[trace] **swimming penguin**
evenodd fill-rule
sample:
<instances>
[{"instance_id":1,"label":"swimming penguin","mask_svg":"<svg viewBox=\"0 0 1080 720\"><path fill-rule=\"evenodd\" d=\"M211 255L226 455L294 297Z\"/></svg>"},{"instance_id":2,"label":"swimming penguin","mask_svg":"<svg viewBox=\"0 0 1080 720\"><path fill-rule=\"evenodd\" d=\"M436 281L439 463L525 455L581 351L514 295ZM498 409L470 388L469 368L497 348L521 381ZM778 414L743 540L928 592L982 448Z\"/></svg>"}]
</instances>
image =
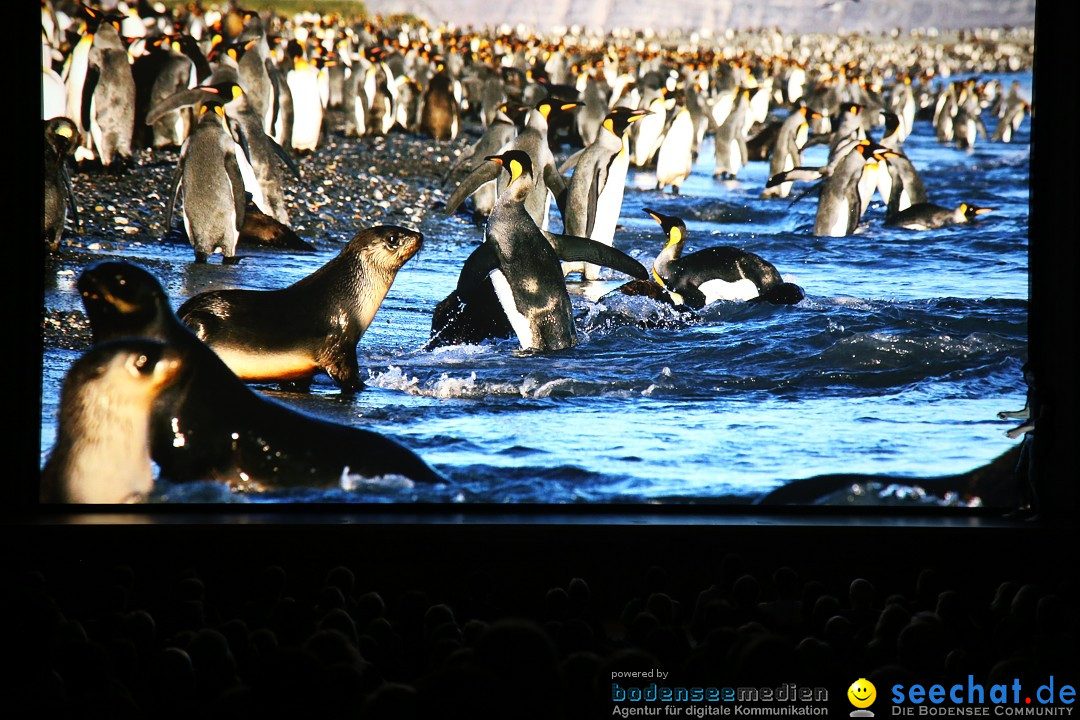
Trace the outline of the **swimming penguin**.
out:
<instances>
[{"instance_id":1,"label":"swimming penguin","mask_svg":"<svg viewBox=\"0 0 1080 720\"><path fill-rule=\"evenodd\" d=\"M419 127L420 133L441 141L453 141L460 131L460 112L461 84L451 77L441 59L436 64L436 73L431 77L421 98Z\"/></svg>"},{"instance_id":2,"label":"swimming penguin","mask_svg":"<svg viewBox=\"0 0 1080 720\"><path fill-rule=\"evenodd\" d=\"M978 216L992 211L992 208L979 207L968 203L962 203L954 209L947 208L933 203L924 202L919 204L915 204L887 219L886 224L892 226L913 230L921 230L936 229L950 225L973 223Z\"/></svg>"},{"instance_id":3,"label":"swimming penguin","mask_svg":"<svg viewBox=\"0 0 1080 720\"><path fill-rule=\"evenodd\" d=\"M678 194L682 183L688 178L691 173L694 159L695 129L692 117L686 105L682 103L676 107L673 118L667 128L657 154L657 189L661 191L667 186L671 185L673 194Z\"/></svg>"},{"instance_id":4,"label":"swimming penguin","mask_svg":"<svg viewBox=\"0 0 1080 720\"><path fill-rule=\"evenodd\" d=\"M378 433L326 421L292 409L252 390L207 346L185 327L170 307L169 299L155 277L140 267L124 262L103 262L84 271L77 281L95 344L132 336L160 340L178 351L180 362L179 374L154 400L150 424L151 457L160 469L160 477L176 482L207 480L222 481L238 492L294 487L339 488L355 477L402 476L416 482L440 483L446 480L407 447Z\"/></svg>"},{"instance_id":5,"label":"swimming penguin","mask_svg":"<svg viewBox=\"0 0 1080 720\"><path fill-rule=\"evenodd\" d=\"M41 472L41 501L47 503L128 503L145 499L152 489L154 482L149 438L151 411L154 401L179 375L180 353L159 341L146 339L121 339L94 345L68 368L60 394L57 439Z\"/></svg>"},{"instance_id":6,"label":"swimming penguin","mask_svg":"<svg viewBox=\"0 0 1080 720\"><path fill-rule=\"evenodd\" d=\"M51 251L57 251L62 237L69 209L78 227L78 217L67 164L67 160L78 144L78 129L74 122L63 116L44 121L44 159L43 172L44 178L42 236Z\"/></svg>"},{"instance_id":7,"label":"swimming penguin","mask_svg":"<svg viewBox=\"0 0 1080 720\"><path fill-rule=\"evenodd\" d=\"M684 304L695 309L700 309L718 300L766 301L775 304L796 304L804 298L803 290L796 284L785 282L773 265L754 253L730 246L718 246L703 249L685 256L681 255L687 238L685 223L680 219L645 207L644 211L659 222L667 237L667 242L653 264L652 278L669 293L676 304Z\"/></svg>"},{"instance_id":8,"label":"swimming penguin","mask_svg":"<svg viewBox=\"0 0 1080 720\"><path fill-rule=\"evenodd\" d=\"M626 135L630 125L648 115L648 111L620 107L610 111L601 124L601 129L595 141L577 155L574 172L569 181L563 214L565 234L590 238L609 246L613 245L614 234L621 211L629 160ZM563 265L564 274L581 271L587 281L599 278L599 269L596 265L572 264Z\"/></svg>"},{"instance_id":9,"label":"swimming penguin","mask_svg":"<svg viewBox=\"0 0 1080 720\"><path fill-rule=\"evenodd\" d=\"M211 100L201 104L199 111L201 116L197 126L182 151L169 196L166 228L170 227L172 210L179 192L183 190L183 220L188 239L194 250L196 263L204 263L216 249L221 249L224 264L232 264L238 261L235 252L239 231L243 224L246 204L243 179L236 158L235 145L226 125L224 105L219 101Z\"/></svg>"},{"instance_id":10,"label":"swimming penguin","mask_svg":"<svg viewBox=\"0 0 1080 720\"><path fill-rule=\"evenodd\" d=\"M520 150L509 150L487 159L505 169L511 177L507 188L499 197L487 223L484 243L469 256L459 276L457 288L436 310L429 347L462 341L475 342L486 337L483 332L500 332L508 322L523 349L548 351L568 348L577 343L570 301L559 262L585 261L607 266L641 279L648 277L645 268L624 253L587 238L549 233L541 231L523 205L536 181L530 155ZM499 318L495 308L500 308L505 320ZM490 303L492 292L498 304Z\"/></svg>"},{"instance_id":11,"label":"swimming penguin","mask_svg":"<svg viewBox=\"0 0 1080 720\"><path fill-rule=\"evenodd\" d=\"M307 383L319 370L326 372L343 391L354 392L364 388L359 374L356 346L373 319L400 268L422 247L422 234L402 227L382 226L358 232L335 258L312 274L280 290L219 290L199 294L186 301L176 313L198 338L210 346L239 378L249 381L283 381Z\"/></svg>"},{"instance_id":12,"label":"swimming penguin","mask_svg":"<svg viewBox=\"0 0 1080 720\"><path fill-rule=\"evenodd\" d=\"M559 171L547 141L548 119L554 113L570 110L576 107L578 103L565 103L545 98L528 111L525 128L516 135L510 145L501 150L519 150L528 154L539 179L533 183L529 183L530 192L525 201L526 210L540 228L546 231L549 222L550 197L560 198L566 190L566 182ZM497 180L497 190L500 195L507 186L496 163L483 163L460 183L447 201L445 211L447 215L453 214L463 201L484 184L492 180Z\"/></svg>"},{"instance_id":13,"label":"swimming penguin","mask_svg":"<svg viewBox=\"0 0 1080 720\"><path fill-rule=\"evenodd\" d=\"M769 156L769 177L773 177L780 173L794 169L802 164L802 150L809 138L810 122L821 115L805 106L801 106L788 115L781 125ZM774 196L786 199L790 192L791 182L784 182L764 189L762 197Z\"/></svg>"}]
</instances>

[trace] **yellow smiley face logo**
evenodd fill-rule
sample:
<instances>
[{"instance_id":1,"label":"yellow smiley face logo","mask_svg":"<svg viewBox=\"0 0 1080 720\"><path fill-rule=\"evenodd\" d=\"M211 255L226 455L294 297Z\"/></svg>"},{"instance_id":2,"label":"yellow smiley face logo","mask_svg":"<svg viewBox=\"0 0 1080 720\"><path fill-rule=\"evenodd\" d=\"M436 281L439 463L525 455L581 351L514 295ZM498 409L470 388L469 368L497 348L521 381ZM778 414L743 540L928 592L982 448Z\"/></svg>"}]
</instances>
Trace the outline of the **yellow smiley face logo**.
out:
<instances>
[{"instance_id":1,"label":"yellow smiley face logo","mask_svg":"<svg viewBox=\"0 0 1080 720\"><path fill-rule=\"evenodd\" d=\"M864 678L860 678L849 687L847 694L849 700L854 707L862 709L868 707L873 704L876 698L876 690L873 684Z\"/></svg>"}]
</instances>

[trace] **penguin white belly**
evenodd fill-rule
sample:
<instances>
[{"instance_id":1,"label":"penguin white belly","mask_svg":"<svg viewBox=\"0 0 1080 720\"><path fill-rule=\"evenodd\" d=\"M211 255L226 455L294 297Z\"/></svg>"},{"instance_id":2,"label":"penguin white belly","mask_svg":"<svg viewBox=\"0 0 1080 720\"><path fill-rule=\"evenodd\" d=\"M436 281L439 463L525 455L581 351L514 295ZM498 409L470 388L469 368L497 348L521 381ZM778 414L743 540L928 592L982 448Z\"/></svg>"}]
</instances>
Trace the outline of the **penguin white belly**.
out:
<instances>
[{"instance_id":1,"label":"penguin white belly","mask_svg":"<svg viewBox=\"0 0 1080 720\"><path fill-rule=\"evenodd\" d=\"M518 338L522 349L538 348L540 344L531 322L517 308L510 285L501 270L495 270L489 276L499 302Z\"/></svg>"},{"instance_id":2,"label":"penguin white belly","mask_svg":"<svg viewBox=\"0 0 1080 720\"><path fill-rule=\"evenodd\" d=\"M42 67L42 119L47 120L65 115L66 107L66 94L63 81L57 73L49 68Z\"/></svg>"},{"instance_id":3,"label":"penguin white belly","mask_svg":"<svg viewBox=\"0 0 1080 720\"><path fill-rule=\"evenodd\" d=\"M682 110L673 122L661 145L657 159L657 183L662 188L669 184L678 187L690 174L692 167L692 152L694 137L694 127L688 111Z\"/></svg>"},{"instance_id":4,"label":"penguin white belly","mask_svg":"<svg viewBox=\"0 0 1080 720\"><path fill-rule=\"evenodd\" d=\"M634 148L633 161L635 165L639 167L647 164L652 156L654 148L663 130L664 116L662 110L660 113L647 116L642 120L638 121L639 129Z\"/></svg>"},{"instance_id":5,"label":"penguin white belly","mask_svg":"<svg viewBox=\"0 0 1080 720\"><path fill-rule=\"evenodd\" d=\"M729 282L719 279L710 280L700 284L697 289L705 296L706 305L710 304L719 300L736 301L746 301L758 297L759 293L757 286L749 279L743 278L734 282Z\"/></svg>"},{"instance_id":6,"label":"penguin white belly","mask_svg":"<svg viewBox=\"0 0 1080 720\"><path fill-rule=\"evenodd\" d=\"M251 194L253 203L264 213L272 216L273 214L267 202L257 177L241 146L237 143L234 148L234 152L244 184L245 191Z\"/></svg>"},{"instance_id":7,"label":"penguin white belly","mask_svg":"<svg viewBox=\"0 0 1080 720\"><path fill-rule=\"evenodd\" d=\"M866 211L875 190L878 186L878 165L875 163L868 163L864 168L862 175L858 182L858 194L860 201L860 216Z\"/></svg>"},{"instance_id":8,"label":"penguin white belly","mask_svg":"<svg viewBox=\"0 0 1080 720\"><path fill-rule=\"evenodd\" d=\"M356 132L358 136L363 136L366 132L366 108L361 97L358 94L353 101L354 108L353 112L356 125Z\"/></svg>"},{"instance_id":9,"label":"penguin white belly","mask_svg":"<svg viewBox=\"0 0 1080 720\"><path fill-rule=\"evenodd\" d=\"M292 95L294 119L290 141L293 148L297 150L313 151L317 148L323 117L322 105L315 77L306 72L293 70L287 77L289 89Z\"/></svg>"},{"instance_id":10,"label":"penguin white belly","mask_svg":"<svg viewBox=\"0 0 1080 720\"><path fill-rule=\"evenodd\" d=\"M912 206L911 198L907 188L903 188L899 195L897 211L902 211Z\"/></svg>"},{"instance_id":11,"label":"penguin white belly","mask_svg":"<svg viewBox=\"0 0 1080 720\"><path fill-rule=\"evenodd\" d=\"M883 202L887 203L891 195L893 182L891 173L886 170L882 170L877 173L876 184L877 191Z\"/></svg>"}]
</instances>

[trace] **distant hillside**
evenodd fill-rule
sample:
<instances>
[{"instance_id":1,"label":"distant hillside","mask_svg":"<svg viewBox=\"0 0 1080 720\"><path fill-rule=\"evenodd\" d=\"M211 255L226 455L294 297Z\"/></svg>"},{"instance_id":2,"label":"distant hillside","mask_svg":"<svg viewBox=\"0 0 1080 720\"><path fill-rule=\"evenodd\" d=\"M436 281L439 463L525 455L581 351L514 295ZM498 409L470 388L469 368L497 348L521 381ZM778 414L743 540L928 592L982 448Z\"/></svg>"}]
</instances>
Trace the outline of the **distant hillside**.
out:
<instances>
[{"instance_id":1,"label":"distant hillside","mask_svg":"<svg viewBox=\"0 0 1080 720\"><path fill-rule=\"evenodd\" d=\"M433 20L445 19L460 25L487 25L524 23L540 29L577 24L599 28L720 30L777 27L787 31L802 32L871 31L934 27L945 30L1004 26L1033 27L1036 0L514 0L366 0L370 12L385 14L408 12Z\"/></svg>"}]
</instances>

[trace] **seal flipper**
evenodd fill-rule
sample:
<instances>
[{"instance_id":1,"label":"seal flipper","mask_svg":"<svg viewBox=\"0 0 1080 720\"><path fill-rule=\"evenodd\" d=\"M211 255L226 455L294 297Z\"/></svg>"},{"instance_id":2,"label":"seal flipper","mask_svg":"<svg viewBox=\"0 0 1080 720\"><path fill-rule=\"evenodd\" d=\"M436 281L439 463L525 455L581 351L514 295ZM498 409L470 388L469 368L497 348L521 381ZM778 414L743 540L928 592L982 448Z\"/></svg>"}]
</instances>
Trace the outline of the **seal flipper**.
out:
<instances>
[{"instance_id":1,"label":"seal flipper","mask_svg":"<svg viewBox=\"0 0 1080 720\"><path fill-rule=\"evenodd\" d=\"M327 351L331 357L325 357L320 360L325 371L338 386L343 394L350 394L362 391L366 386L360 378L358 364L355 347L349 348L334 346Z\"/></svg>"},{"instance_id":2,"label":"seal flipper","mask_svg":"<svg viewBox=\"0 0 1080 720\"><path fill-rule=\"evenodd\" d=\"M582 261L611 268L638 279L645 280L649 277L647 269L637 261L621 251L589 238L544 232L560 260L568 262Z\"/></svg>"},{"instance_id":3,"label":"seal flipper","mask_svg":"<svg viewBox=\"0 0 1080 720\"><path fill-rule=\"evenodd\" d=\"M444 212L446 216L452 215L468 196L473 194L481 185L497 179L501 170L501 165L489 162L485 162L467 176L458 186L447 201Z\"/></svg>"}]
</instances>

